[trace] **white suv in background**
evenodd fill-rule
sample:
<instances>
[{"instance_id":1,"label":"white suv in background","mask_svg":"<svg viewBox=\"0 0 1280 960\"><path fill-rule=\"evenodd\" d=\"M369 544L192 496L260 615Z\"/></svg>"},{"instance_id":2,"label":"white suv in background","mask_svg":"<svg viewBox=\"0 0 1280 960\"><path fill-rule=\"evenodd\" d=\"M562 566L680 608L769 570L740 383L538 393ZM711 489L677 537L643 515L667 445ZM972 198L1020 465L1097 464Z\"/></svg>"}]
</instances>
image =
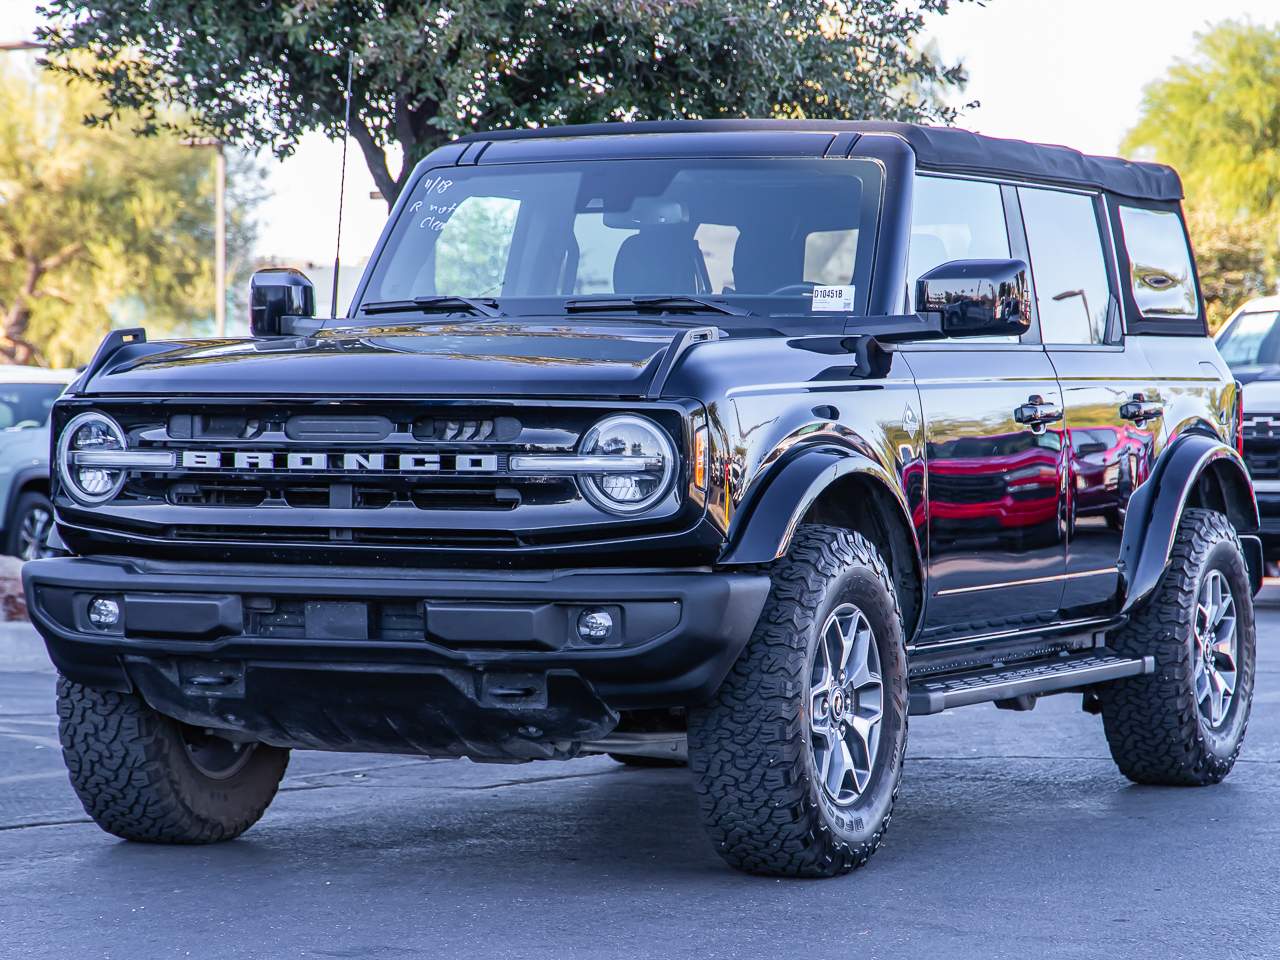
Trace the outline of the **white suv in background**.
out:
<instances>
[{"instance_id":1,"label":"white suv in background","mask_svg":"<svg viewBox=\"0 0 1280 960\"><path fill-rule=\"evenodd\" d=\"M0 553L29 559L47 555L46 541L52 528L53 513L49 501L49 413L53 402L76 376L75 370L53 370L26 366L0 365L0 523Z\"/></svg>"},{"instance_id":2,"label":"white suv in background","mask_svg":"<svg viewBox=\"0 0 1280 960\"><path fill-rule=\"evenodd\" d=\"M1262 523L1261 532L1266 558L1269 564L1280 561L1280 321L1280 295L1251 300L1235 312L1217 335L1216 342L1220 352L1237 380L1244 384L1244 455L1253 480Z\"/></svg>"}]
</instances>

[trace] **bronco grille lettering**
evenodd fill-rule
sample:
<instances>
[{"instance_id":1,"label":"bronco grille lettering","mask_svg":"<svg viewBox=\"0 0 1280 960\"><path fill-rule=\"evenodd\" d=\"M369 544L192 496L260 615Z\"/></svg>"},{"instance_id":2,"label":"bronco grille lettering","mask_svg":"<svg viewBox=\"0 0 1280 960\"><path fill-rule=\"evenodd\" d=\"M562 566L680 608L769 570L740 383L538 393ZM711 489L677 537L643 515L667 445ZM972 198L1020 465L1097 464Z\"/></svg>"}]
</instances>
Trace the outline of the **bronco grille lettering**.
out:
<instances>
[{"instance_id":1,"label":"bronco grille lettering","mask_svg":"<svg viewBox=\"0 0 1280 960\"><path fill-rule=\"evenodd\" d=\"M180 451L178 462L182 468L203 471L362 473L397 472L404 473L444 472L497 473L499 462L497 455L461 453L357 453L245 451L188 451Z\"/></svg>"}]
</instances>

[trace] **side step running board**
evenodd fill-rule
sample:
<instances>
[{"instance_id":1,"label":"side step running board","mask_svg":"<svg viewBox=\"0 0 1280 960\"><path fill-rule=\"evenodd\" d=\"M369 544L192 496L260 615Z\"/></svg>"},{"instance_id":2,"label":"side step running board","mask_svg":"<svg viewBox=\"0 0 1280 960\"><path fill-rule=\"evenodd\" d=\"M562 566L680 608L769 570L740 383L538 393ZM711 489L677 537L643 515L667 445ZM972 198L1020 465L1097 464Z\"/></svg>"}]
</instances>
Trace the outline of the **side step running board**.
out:
<instances>
[{"instance_id":1,"label":"side step running board","mask_svg":"<svg viewBox=\"0 0 1280 960\"><path fill-rule=\"evenodd\" d=\"M1121 657L1103 647L1088 651L1035 662L990 667L974 670L914 679L909 690L909 713L913 715L935 714L949 708L984 702L1011 699L1024 695L1043 694L1085 687L1105 681L1155 672L1154 657L1129 658Z\"/></svg>"}]
</instances>

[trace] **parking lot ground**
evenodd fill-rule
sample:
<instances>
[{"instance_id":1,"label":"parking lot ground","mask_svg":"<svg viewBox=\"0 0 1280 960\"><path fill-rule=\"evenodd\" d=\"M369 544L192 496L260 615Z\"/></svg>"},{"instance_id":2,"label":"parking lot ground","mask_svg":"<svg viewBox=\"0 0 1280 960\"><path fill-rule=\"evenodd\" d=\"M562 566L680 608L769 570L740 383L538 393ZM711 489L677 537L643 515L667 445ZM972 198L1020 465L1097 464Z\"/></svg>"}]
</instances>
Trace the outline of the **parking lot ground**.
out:
<instances>
[{"instance_id":1,"label":"parking lot ground","mask_svg":"<svg viewBox=\"0 0 1280 960\"><path fill-rule=\"evenodd\" d=\"M1109 760L1099 720L1080 712L1078 696L1049 697L1028 715L981 706L913 721L902 793L885 844L867 868L835 881L783 881L738 875L720 863L700 830L686 770L627 770L604 758L518 766L297 752L280 796L260 824L238 841L204 849L151 847L118 842L88 821L66 782L57 746L52 673L30 654L32 639L19 628L0 636L0 958L401 958L812 958L1260 958L1280 955L1275 886L1280 842L1280 587L1269 586L1260 606L1258 692L1244 754L1227 783L1204 789L1143 788L1127 783Z\"/></svg>"}]
</instances>

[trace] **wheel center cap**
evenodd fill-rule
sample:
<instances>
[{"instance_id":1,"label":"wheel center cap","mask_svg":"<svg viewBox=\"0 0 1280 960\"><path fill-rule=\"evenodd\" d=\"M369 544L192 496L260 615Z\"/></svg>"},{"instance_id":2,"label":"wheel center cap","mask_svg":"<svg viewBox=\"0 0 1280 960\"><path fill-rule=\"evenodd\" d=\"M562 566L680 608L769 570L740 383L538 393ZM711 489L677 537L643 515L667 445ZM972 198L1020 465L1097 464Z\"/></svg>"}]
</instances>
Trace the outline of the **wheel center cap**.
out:
<instances>
[{"instance_id":1,"label":"wheel center cap","mask_svg":"<svg viewBox=\"0 0 1280 960\"><path fill-rule=\"evenodd\" d=\"M837 717L842 716L845 705L845 696L843 691L837 689L833 692L831 700L831 706L832 714Z\"/></svg>"}]
</instances>

